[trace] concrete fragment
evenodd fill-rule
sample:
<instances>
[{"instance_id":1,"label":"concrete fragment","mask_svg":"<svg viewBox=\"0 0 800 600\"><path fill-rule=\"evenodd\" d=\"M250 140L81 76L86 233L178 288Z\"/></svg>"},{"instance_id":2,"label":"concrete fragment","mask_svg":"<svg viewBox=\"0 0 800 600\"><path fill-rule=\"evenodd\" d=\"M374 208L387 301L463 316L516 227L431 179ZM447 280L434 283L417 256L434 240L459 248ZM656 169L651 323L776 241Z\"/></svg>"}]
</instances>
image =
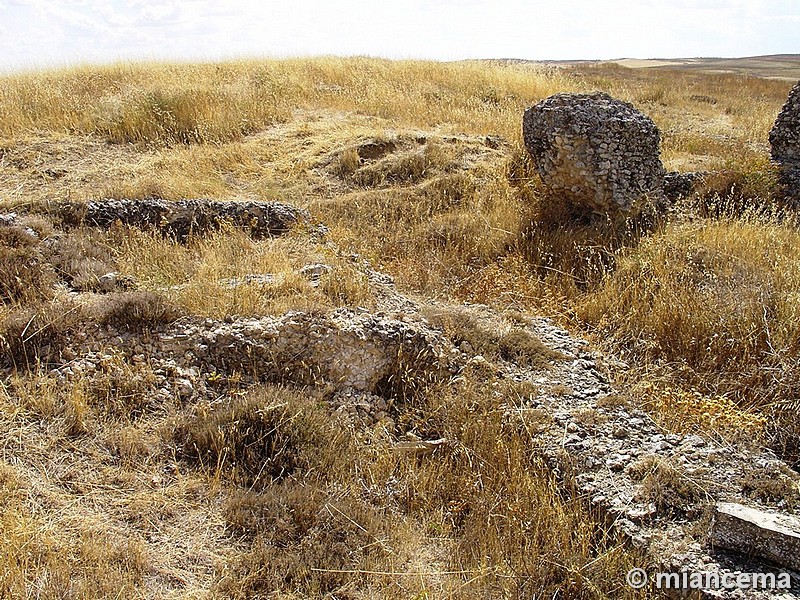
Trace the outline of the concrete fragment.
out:
<instances>
[{"instance_id":1,"label":"concrete fragment","mask_svg":"<svg viewBox=\"0 0 800 600\"><path fill-rule=\"evenodd\" d=\"M712 543L718 547L764 558L791 569L800 570L800 519L790 514L776 514L740 504L723 502L716 504L714 525L712 532Z\"/></svg>"}]
</instances>

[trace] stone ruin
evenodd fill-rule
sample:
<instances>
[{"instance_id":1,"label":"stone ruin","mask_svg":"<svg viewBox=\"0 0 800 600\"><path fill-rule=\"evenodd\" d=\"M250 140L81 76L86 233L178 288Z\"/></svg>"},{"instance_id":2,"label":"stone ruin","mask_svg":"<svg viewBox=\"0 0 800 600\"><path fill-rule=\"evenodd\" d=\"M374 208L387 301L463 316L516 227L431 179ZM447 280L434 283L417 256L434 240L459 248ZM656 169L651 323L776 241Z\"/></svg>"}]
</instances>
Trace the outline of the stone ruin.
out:
<instances>
[{"instance_id":1,"label":"stone ruin","mask_svg":"<svg viewBox=\"0 0 800 600\"><path fill-rule=\"evenodd\" d=\"M261 380L301 387L329 405L332 417L356 427L378 427L388 435L389 451L433 455L458 440L413 438L404 434L398 406L415 386L454 383L467 371L488 373L499 381L535 383L531 393L499 408L508 427L521 428L554 476L607 519L613 531L646 554L650 567L666 572L695 571L719 576L739 572L790 572L793 588L800 586L800 476L770 451L718 444L697 435L665 433L645 412L618 393L608 371L626 366L590 351L588 344L541 317L510 321L483 305L459 306L488 332L522 328L560 356L541 368L501 357L492 362L456 341L421 317L419 304L397 292L389 278L370 271L370 284L380 285L400 309L374 313L343 308L325 313L291 311L282 315L217 319L188 317L135 331L85 319L30 368L47 367L58 382L80 381L86 377L130 378L130 365L145 365L152 378L135 375L146 390L147 407L160 407L171 402L215 402ZM765 599L775 597L771 591L751 590L741 594L724 590L700 597ZM24 218L0 214L0 227L26 227ZM0 377L10 374L14 367L0 351ZM81 302L105 302L89 294ZM310 265L309 276L325 269ZM784 598L800 598L789 590ZM653 484L663 491L654 497Z\"/></svg>"},{"instance_id":2,"label":"stone ruin","mask_svg":"<svg viewBox=\"0 0 800 600\"><path fill-rule=\"evenodd\" d=\"M525 144L545 185L553 195L563 198L577 209L614 220L637 215L650 204L663 198L665 172L659 156L660 134L653 121L626 102L615 99L605 93L577 94L560 93L550 97L527 109L523 118L523 135Z\"/></svg>"},{"instance_id":3,"label":"stone ruin","mask_svg":"<svg viewBox=\"0 0 800 600\"><path fill-rule=\"evenodd\" d=\"M787 100L779 114L769 135L772 160L779 166L779 180L784 198L793 206L800 207L800 80L791 90Z\"/></svg>"},{"instance_id":4,"label":"stone ruin","mask_svg":"<svg viewBox=\"0 0 800 600\"><path fill-rule=\"evenodd\" d=\"M254 238L270 237L285 234L293 225L309 218L307 212L292 206L275 202L239 201L218 201L203 199L169 201L151 198L134 200L124 199L108 199L81 204L77 203L65 203L60 206L59 213L63 223L71 226L82 225L109 228L116 223L143 228L155 229L184 243L192 235L198 235L220 227L226 223L245 230Z\"/></svg>"}]
</instances>

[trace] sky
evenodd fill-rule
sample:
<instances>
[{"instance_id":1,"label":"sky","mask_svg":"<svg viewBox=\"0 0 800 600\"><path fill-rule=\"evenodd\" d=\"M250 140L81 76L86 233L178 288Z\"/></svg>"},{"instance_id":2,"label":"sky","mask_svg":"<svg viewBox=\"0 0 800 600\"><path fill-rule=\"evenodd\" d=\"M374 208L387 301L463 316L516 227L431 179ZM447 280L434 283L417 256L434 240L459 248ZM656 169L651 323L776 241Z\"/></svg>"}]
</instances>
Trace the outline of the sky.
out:
<instances>
[{"instance_id":1,"label":"sky","mask_svg":"<svg viewBox=\"0 0 800 600\"><path fill-rule=\"evenodd\" d=\"M138 60L213 60L244 57L279 57L325 55L356 55L444 60L475 58L515 58L535 60L708 57L735 57L783 53L800 53L800 0L396 0L161 0L0 0L0 70L12 71L51 66Z\"/></svg>"}]
</instances>

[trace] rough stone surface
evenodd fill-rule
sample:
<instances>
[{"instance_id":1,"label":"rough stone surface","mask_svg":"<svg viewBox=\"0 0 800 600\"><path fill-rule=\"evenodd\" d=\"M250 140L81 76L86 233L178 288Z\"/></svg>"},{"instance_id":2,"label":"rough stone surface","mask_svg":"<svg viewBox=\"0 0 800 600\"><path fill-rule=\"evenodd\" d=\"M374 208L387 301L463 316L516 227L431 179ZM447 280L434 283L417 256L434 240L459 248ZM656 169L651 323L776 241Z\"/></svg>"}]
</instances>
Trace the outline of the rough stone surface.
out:
<instances>
[{"instance_id":1,"label":"rough stone surface","mask_svg":"<svg viewBox=\"0 0 800 600\"><path fill-rule=\"evenodd\" d=\"M203 394L210 382L235 380L245 385L262 381L284 382L330 389L337 394L348 393L368 399L401 391L404 385L449 378L457 368L458 353L443 335L418 321L409 321L380 314L357 313L343 308L328 314L290 312L277 317L214 319L184 319L171 325L136 333L118 331L113 328L88 324L78 333L61 353L61 363L54 367L54 375L67 378L98 370L101 364L117 356L125 362L136 363L146 360L157 370L171 373L185 382L165 384L161 394L168 394L174 386L193 391L188 395Z\"/></svg>"},{"instance_id":2,"label":"rough stone surface","mask_svg":"<svg viewBox=\"0 0 800 600\"><path fill-rule=\"evenodd\" d=\"M694 193L696 185L703 180L705 174L701 172L667 172L664 178L663 192L665 197L670 201L674 201L691 196Z\"/></svg>"},{"instance_id":3,"label":"rough stone surface","mask_svg":"<svg viewBox=\"0 0 800 600\"><path fill-rule=\"evenodd\" d=\"M767 559L800 572L800 519L787 515L780 515L735 503L720 503L716 505L712 542L718 547L730 550L735 550Z\"/></svg>"},{"instance_id":4,"label":"rough stone surface","mask_svg":"<svg viewBox=\"0 0 800 600\"><path fill-rule=\"evenodd\" d=\"M404 373L414 373L415 377L435 379L445 376L451 348L441 336L425 328L398 320L371 314L357 314L344 308L327 315L291 312L277 318L240 319L228 325L210 321L184 327L179 337L173 338L177 351L193 353L201 363L212 364L226 372L253 372L271 379L282 379L309 384L333 384L336 388L372 392L382 388L403 384Z\"/></svg>"},{"instance_id":5,"label":"rough stone surface","mask_svg":"<svg viewBox=\"0 0 800 600\"><path fill-rule=\"evenodd\" d=\"M775 122L769 136L772 159L779 164L792 163L800 163L800 80L792 89Z\"/></svg>"},{"instance_id":6,"label":"rough stone surface","mask_svg":"<svg viewBox=\"0 0 800 600\"><path fill-rule=\"evenodd\" d=\"M525 144L535 163L542 180L552 193L589 212L613 217L636 214L650 202L660 200L663 195L664 169L659 157L660 134L653 121L630 104L613 98L604 93L587 94L556 94L526 110L523 119L523 133Z\"/></svg>"},{"instance_id":7,"label":"rough stone surface","mask_svg":"<svg viewBox=\"0 0 800 600\"><path fill-rule=\"evenodd\" d=\"M169 201L159 199L123 200L105 199L84 204L68 203L63 204L60 211L63 221L69 225L86 225L108 228L117 223L131 226L156 229L181 241L186 241L190 235L196 235L219 227L225 223L230 223L247 231L252 237L261 238L284 234L295 224L309 217L305 211L292 206L275 202L235 201L215 201L206 199Z\"/></svg>"},{"instance_id":8,"label":"rough stone surface","mask_svg":"<svg viewBox=\"0 0 800 600\"><path fill-rule=\"evenodd\" d=\"M778 164L780 170L779 179L782 194L795 208L800 208L800 80L792 89L774 124L769 136L771 148L771 156L774 162Z\"/></svg>"},{"instance_id":9,"label":"rough stone surface","mask_svg":"<svg viewBox=\"0 0 800 600\"><path fill-rule=\"evenodd\" d=\"M779 173L779 182L784 196L794 208L800 208L800 163L793 165L784 164Z\"/></svg>"}]
</instances>

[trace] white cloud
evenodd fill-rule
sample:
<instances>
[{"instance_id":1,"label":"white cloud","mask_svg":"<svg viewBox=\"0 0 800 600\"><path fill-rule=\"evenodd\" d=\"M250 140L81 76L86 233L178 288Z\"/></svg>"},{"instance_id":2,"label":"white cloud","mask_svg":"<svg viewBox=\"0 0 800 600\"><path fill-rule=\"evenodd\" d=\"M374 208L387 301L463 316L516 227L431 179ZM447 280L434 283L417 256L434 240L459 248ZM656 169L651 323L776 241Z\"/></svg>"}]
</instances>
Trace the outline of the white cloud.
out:
<instances>
[{"instance_id":1,"label":"white cloud","mask_svg":"<svg viewBox=\"0 0 800 600\"><path fill-rule=\"evenodd\" d=\"M113 60L121 58L217 58L242 55L353 54L450 59L473 57L577 58L728 56L798 51L796 32L800 9L796 0L645 0L636 3L613 0L401 0L382 2L375 0L216 1L205 0L0 0L0 67L21 67L39 64Z\"/></svg>"}]
</instances>

